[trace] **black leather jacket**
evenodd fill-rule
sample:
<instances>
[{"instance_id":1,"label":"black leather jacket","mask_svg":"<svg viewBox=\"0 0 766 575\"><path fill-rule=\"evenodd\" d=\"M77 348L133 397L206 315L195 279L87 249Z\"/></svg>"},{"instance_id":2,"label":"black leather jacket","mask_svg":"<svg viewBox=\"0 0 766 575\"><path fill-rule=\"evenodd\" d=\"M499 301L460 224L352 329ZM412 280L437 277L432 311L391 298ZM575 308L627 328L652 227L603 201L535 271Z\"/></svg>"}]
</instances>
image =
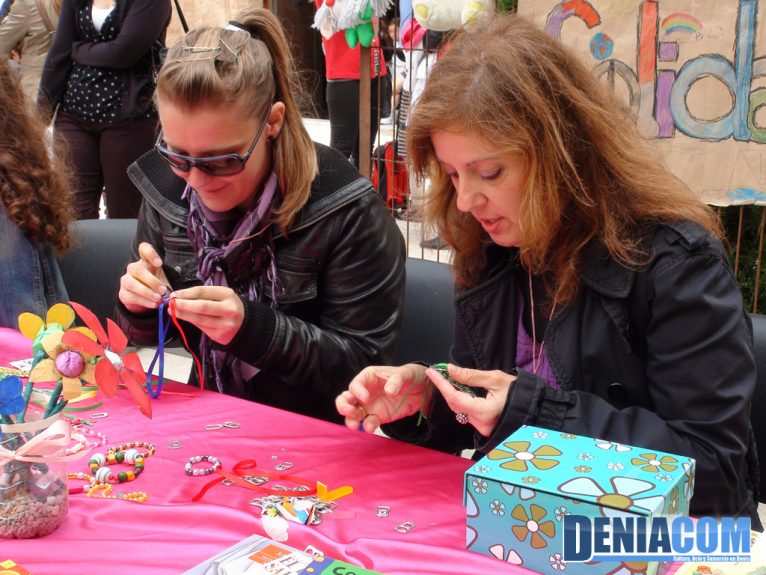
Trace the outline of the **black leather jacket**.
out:
<instances>
[{"instance_id":1,"label":"black leather jacket","mask_svg":"<svg viewBox=\"0 0 766 575\"><path fill-rule=\"evenodd\" d=\"M310 200L300 213L287 237L275 232L275 253L281 289L276 310L268 304L243 300L246 314L240 331L224 349L261 370L246 383L244 395L248 399L331 421L342 421L334 406L334 399L364 366L390 362L401 318L405 275L405 253L402 235L374 189L337 151L316 143L320 175L313 182ZM188 205L181 197L185 182L171 173L165 161L152 150L129 168L129 174L144 196L133 251L135 261L139 242L151 243L163 259L164 270L175 290L199 284L196 261L186 233ZM118 304L118 319L133 344L157 344L157 312L142 315L132 314ZM184 331L193 332L195 353L199 334L191 325Z\"/></svg>"},{"instance_id":2,"label":"black leather jacket","mask_svg":"<svg viewBox=\"0 0 766 575\"><path fill-rule=\"evenodd\" d=\"M475 446L486 453L523 424L535 426L689 456L696 460L696 484L691 506L692 515L751 515L757 521L751 486L758 472L754 440L750 432L749 407L756 379L751 326L722 245L696 225L686 222L659 226L646 245L654 255L648 267L639 271L627 269L610 258L601 244L593 244L583 261L582 286L575 300L555 314L545 332L546 355L561 389L550 388L541 378L520 370L509 394L505 409L490 438L474 437L470 426L459 426L439 395L429 418L428 435L419 437L421 443L445 450ZM515 359L519 294L518 251L492 247L485 279L477 286L457 295L453 362L464 367L517 373ZM402 438L413 431L404 426L390 431Z\"/></svg>"}]
</instances>

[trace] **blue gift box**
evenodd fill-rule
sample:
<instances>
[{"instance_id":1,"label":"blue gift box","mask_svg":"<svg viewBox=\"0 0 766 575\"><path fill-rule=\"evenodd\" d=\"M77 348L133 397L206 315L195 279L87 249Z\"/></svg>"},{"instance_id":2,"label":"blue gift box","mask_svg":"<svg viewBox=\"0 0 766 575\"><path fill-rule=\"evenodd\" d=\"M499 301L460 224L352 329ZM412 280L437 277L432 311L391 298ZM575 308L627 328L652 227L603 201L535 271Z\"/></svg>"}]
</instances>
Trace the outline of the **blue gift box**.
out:
<instances>
[{"instance_id":1,"label":"blue gift box","mask_svg":"<svg viewBox=\"0 0 766 575\"><path fill-rule=\"evenodd\" d=\"M695 461L688 457L530 426L523 426L466 471L464 498L467 514L467 549L526 567L544 574L572 573L594 575L655 575L658 563L634 562L567 563L564 558L564 517L569 514L590 517L671 517L687 514L694 484Z\"/></svg>"}]
</instances>

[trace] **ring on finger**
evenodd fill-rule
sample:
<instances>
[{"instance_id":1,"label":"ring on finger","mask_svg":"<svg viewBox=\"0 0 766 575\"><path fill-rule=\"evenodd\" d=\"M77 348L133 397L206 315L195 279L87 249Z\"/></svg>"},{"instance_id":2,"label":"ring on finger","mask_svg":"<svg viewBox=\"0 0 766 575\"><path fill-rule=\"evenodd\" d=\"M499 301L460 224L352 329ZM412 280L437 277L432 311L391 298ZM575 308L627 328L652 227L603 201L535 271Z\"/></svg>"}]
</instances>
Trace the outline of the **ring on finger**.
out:
<instances>
[{"instance_id":1,"label":"ring on finger","mask_svg":"<svg viewBox=\"0 0 766 575\"><path fill-rule=\"evenodd\" d=\"M459 412L454 415L456 419L459 423L464 425L468 423L468 416L465 412Z\"/></svg>"}]
</instances>

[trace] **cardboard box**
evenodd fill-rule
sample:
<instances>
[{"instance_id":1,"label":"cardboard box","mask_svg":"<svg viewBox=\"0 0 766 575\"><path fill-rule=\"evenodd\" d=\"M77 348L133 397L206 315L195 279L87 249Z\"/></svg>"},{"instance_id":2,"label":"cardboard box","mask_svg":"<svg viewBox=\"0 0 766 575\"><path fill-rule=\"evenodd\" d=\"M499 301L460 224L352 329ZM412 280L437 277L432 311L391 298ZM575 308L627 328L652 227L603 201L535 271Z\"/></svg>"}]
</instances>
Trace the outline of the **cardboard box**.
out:
<instances>
[{"instance_id":1,"label":"cardboard box","mask_svg":"<svg viewBox=\"0 0 766 575\"><path fill-rule=\"evenodd\" d=\"M563 519L565 515L669 517L687 514L694 484L695 462L691 458L530 426L523 426L466 471L464 498L467 514L467 549L548 574L572 573L594 575L618 573L626 575L655 575L657 563L566 563L563 558Z\"/></svg>"}]
</instances>

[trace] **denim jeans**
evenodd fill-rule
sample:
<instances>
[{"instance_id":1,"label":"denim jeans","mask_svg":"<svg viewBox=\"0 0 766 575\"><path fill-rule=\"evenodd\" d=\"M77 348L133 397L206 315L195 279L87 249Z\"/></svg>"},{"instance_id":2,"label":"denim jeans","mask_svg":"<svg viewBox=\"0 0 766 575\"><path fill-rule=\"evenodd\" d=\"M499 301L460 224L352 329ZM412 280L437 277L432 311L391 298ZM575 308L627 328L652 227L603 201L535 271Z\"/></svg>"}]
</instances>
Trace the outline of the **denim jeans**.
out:
<instances>
[{"instance_id":1,"label":"denim jeans","mask_svg":"<svg viewBox=\"0 0 766 575\"><path fill-rule=\"evenodd\" d=\"M44 318L48 308L55 304L68 301L67 294L57 262L52 249L49 245L38 245L30 241L26 236L14 223L9 220L5 208L0 204L0 264L2 271L0 277L0 326L18 328L18 315L23 312L30 312Z\"/></svg>"}]
</instances>

